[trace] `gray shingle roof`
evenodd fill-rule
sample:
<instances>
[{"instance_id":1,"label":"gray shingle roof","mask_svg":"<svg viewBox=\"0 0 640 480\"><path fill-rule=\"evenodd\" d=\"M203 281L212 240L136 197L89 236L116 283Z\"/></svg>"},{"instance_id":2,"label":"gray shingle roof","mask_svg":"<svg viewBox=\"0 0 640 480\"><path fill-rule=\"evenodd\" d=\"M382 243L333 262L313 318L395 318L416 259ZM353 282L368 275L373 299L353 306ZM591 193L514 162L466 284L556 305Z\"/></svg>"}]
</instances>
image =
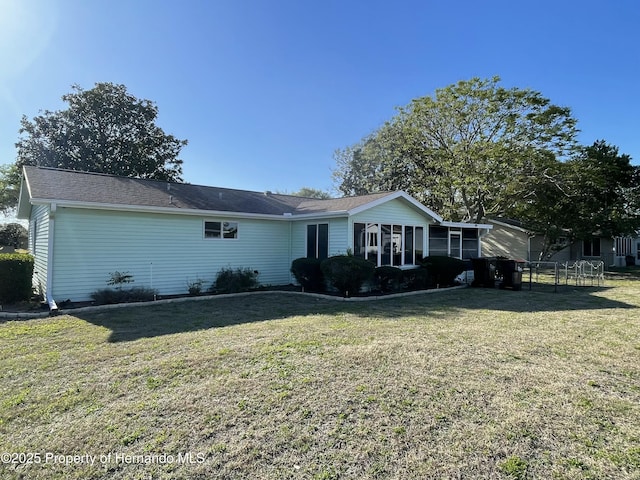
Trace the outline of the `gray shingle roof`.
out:
<instances>
[{"instance_id":1,"label":"gray shingle roof","mask_svg":"<svg viewBox=\"0 0 640 480\"><path fill-rule=\"evenodd\" d=\"M44 201L68 202L86 205L95 204L119 206L152 207L272 215L281 215L288 213L295 215L348 211L389 195L390 192L380 193L362 196L323 200L285 195L205 186L121 177L117 176L41 167L26 166L24 170L31 198Z\"/></svg>"}]
</instances>

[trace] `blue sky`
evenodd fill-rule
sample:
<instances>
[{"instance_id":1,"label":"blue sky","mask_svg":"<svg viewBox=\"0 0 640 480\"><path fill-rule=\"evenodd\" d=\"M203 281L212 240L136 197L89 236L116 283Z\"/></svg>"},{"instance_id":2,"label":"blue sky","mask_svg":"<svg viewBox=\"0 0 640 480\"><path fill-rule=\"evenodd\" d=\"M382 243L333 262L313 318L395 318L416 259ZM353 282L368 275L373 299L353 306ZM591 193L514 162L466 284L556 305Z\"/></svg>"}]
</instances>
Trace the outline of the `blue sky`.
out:
<instances>
[{"instance_id":1,"label":"blue sky","mask_svg":"<svg viewBox=\"0 0 640 480\"><path fill-rule=\"evenodd\" d=\"M180 0L0 0L0 163L13 163L20 118L66 107L60 98L76 83L88 90L97 82L124 83L132 95L154 101L159 109L158 124L168 133L189 141L182 154L186 182L243 189L291 192L304 186L331 191L334 150L355 143L394 115L396 107L465 78L501 76L503 86L535 89L558 105L571 107L581 132L579 139L584 145L603 138L640 163L639 95L640 49L640 4L637 0L583 1L564 0L527 2L507 1L378 1Z\"/></svg>"}]
</instances>

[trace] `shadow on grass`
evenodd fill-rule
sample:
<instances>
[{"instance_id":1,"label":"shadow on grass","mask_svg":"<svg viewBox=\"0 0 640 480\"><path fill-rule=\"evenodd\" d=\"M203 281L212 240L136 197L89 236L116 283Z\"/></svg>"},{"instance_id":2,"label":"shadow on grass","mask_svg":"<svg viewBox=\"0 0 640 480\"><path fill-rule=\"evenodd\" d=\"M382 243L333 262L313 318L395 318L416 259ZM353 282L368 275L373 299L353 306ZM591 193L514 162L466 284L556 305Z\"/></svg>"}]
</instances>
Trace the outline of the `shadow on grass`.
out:
<instances>
[{"instance_id":1,"label":"shadow on grass","mask_svg":"<svg viewBox=\"0 0 640 480\"><path fill-rule=\"evenodd\" d=\"M574 287L568 286L559 289L557 293L540 290L509 291L494 289L469 288L418 295L358 302L345 302L334 299L279 293L218 298L188 302L156 305L134 306L104 311L78 314L78 318L111 330L109 342L133 341L137 339L244 324L313 315L353 315L365 318L384 318L394 321L409 317L431 319L456 316L456 312L473 310L506 311L516 313L616 309L635 309L639 306L608 298L605 293L612 287Z\"/></svg>"}]
</instances>

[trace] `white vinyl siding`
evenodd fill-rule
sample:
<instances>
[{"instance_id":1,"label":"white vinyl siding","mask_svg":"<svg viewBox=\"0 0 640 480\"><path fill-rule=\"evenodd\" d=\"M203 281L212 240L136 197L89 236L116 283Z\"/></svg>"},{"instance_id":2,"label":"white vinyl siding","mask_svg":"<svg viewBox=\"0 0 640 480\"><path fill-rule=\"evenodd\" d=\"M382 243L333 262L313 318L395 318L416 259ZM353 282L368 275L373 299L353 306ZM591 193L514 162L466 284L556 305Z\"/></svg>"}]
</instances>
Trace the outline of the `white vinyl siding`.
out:
<instances>
[{"instance_id":1,"label":"white vinyl siding","mask_svg":"<svg viewBox=\"0 0 640 480\"><path fill-rule=\"evenodd\" d=\"M59 301L68 299L80 301L89 299L91 292L106 287L110 272L125 271L133 275L134 282L131 286L153 287L162 295L187 293L187 281L205 280L204 289L209 288L219 270L225 267L248 268L259 271L258 281L264 285L288 284L290 280L289 223L285 221L241 220L242 234L231 241L213 241L203 236L203 217L63 208L58 207L56 219L54 282L54 298Z\"/></svg>"},{"instance_id":2,"label":"white vinyl siding","mask_svg":"<svg viewBox=\"0 0 640 480\"><path fill-rule=\"evenodd\" d=\"M329 250L328 255L333 256L346 253L348 248L347 239L347 218L332 218L330 219L324 219L304 221L294 221L291 226L291 261L297 258L306 257L307 253L307 225L328 224L329 238Z\"/></svg>"}]
</instances>

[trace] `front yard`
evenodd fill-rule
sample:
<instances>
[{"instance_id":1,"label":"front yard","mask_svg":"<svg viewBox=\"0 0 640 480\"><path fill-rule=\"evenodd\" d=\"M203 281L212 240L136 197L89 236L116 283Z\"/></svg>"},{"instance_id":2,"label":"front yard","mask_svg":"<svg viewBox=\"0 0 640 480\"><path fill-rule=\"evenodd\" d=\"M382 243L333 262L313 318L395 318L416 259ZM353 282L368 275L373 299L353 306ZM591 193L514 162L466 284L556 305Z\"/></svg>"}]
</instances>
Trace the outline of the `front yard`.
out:
<instances>
[{"instance_id":1,"label":"front yard","mask_svg":"<svg viewBox=\"0 0 640 480\"><path fill-rule=\"evenodd\" d=\"M356 479L493 478L640 479L640 281L622 277L603 288L564 288L560 293L469 289L368 302L349 303L278 293L148 307L129 307L110 311L0 324L0 477L37 479L68 478L120 479L267 478Z\"/></svg>"}]
</instances>

